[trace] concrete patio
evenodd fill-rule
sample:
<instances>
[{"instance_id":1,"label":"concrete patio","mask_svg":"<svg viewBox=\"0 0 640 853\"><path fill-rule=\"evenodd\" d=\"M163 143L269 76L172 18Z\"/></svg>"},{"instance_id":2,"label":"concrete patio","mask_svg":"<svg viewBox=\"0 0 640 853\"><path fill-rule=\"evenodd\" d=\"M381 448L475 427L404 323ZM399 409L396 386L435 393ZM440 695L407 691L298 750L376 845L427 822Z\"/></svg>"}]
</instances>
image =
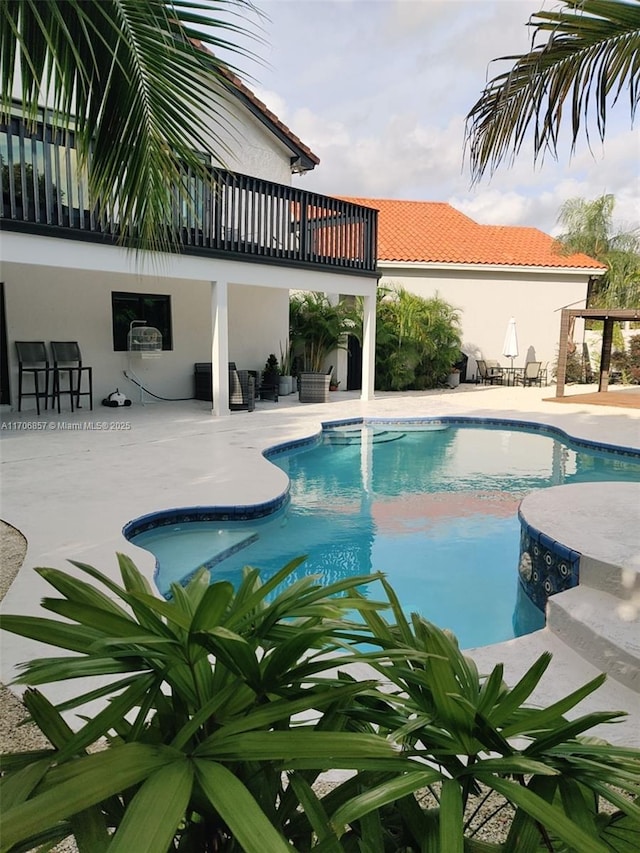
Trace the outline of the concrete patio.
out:
<instances>
[{"instance_id":1,"label":"concrete patio","mask_svg":"<svg viewBox=\"0 0 640 853\"><path fill-rule=\"evenodd\" d=\"M455 415L508 419L553 425L574 437L640 449L640 410L636 407L590 406L582 402L551 403L552 388L497 387L464 385L455 390L379 394L374 401L361 402L355 392L333 392L329 404L301 405L294 396L259 403L254 413L240 412L221 419L212 418L208 404L201 402L134 404L129 408L84 410L51 414L1 412L2 487L0 517L23 533L29 543L25 561L3 604L4 612L42 614L38 602L50 590L32 570L41 565L70 569L67 559L87 562L117 578L116 551L129 554L150 579L154 572L154 557L123 539L121 530L127 522L146 513L181 506L253 504L274 499L287 488L286 474L263 458L260 452L271 445L316 434L324 421L350 417L433 417ZM504 661L506 678L512 683L545 648L553 652L554 660L533 701L547 703L596 676L597 669L559 638L558 634L547 628L531 635L471 652L484 672L497 661ZM579 706L579 714L595 710L625 710L631 714L625 723L608 727L599 734L611 740L640 746L640 694L610 677L605 686ZM34 644L5 633L2 637L2 682L15 678L15 664L45 651ZM639 552L640 502L626 507L631 515L625 550ZM632 600L632 632L639 625L637 599ZM63 697L61 687L46 691L56 701ZM588 526L581 540L587 550L592 532Z\"/></svg>"}]
</instances>

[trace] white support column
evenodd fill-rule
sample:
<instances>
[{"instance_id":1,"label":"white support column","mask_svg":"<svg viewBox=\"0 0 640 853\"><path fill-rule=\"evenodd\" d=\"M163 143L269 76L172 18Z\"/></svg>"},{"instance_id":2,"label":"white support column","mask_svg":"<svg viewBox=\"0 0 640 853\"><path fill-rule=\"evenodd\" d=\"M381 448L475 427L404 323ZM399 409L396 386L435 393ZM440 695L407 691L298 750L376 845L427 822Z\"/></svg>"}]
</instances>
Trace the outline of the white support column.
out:
<instances>
[{"instance_id":1,"label":"white support column","mask_svg":"<svg viewBox=\"0 0 640 853\"><path fill-rule=\"evenodd\" d=\"M230 415L229 400L228 361L228 286L226 281L211 282L212 360L212 382L213 404L212 412L214 416Z\"/></svg>"},{"instance_id":2,"label":"white support column","mask_svg":"<svg viewBox=\"0 0 640 853\"><path fill-rule=\"evenodd\" d=\"M374 399L375 367L376 312L376 292L371 295L365 296L363 300L363 335L362 358L362 379L361 400L365 401Z\"/></svg>"}]
</instances>

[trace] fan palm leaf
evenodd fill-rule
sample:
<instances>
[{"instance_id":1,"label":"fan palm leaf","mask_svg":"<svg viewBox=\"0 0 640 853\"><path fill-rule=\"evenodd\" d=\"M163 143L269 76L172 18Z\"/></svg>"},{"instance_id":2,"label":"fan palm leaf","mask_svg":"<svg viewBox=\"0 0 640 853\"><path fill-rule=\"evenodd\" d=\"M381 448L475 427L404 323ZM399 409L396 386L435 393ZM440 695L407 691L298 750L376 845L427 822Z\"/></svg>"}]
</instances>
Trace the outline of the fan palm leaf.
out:
<instances>
[{"instance_id":1,"label":"fan palm leaf","mask_svg":"<svg viewBox=\"0 0 640 853\"><path fill-rule=\"evenodd\" d=\"M522 55L506 56L499 59L513 62L511 69L492 78L467 116L466 138L472 177L478 181L488 169L491 173L510 155L512 160L519 152L525 140L533 133L534 162L548 151L556 157L560 126L566 104L570 109L573 151L582 127L589 140L589 126L595 124L600 140L604 139L609 106L626 90L629 98L632 121L637 107L640 87L640 0L564 0L563 8L555 12L541 11L532 16L529 25L534 28L531 51ZM545 37L545 42L536 44L539 36Z\"/></svg>"},{"instance_id":2,"label":"fan palm leaf","mask_svg":"<svg viewBox=\"0 0 640 853\"><path fill-rule=\"evenodd\" d=\"M35 122L45 102L56 125L72 132L80 169L87 171L90 196L99 210L119 223L120 237L135 237L139 246L165 250L180 237L176 228L170 231L175 202L193 207L189 177L210 184L210 163L197 152L207 152L215 165L222 165L229 152L227 141L233 133L224 105L234 87L232 69L201 44L247 56L252 54L235 43L248 32L242 17L254 9L249 0L62 0L4 0L0 7L0 71L2 82L2 112L6 116L18 100L23 117Z\"/></svg>"}]
</instances>

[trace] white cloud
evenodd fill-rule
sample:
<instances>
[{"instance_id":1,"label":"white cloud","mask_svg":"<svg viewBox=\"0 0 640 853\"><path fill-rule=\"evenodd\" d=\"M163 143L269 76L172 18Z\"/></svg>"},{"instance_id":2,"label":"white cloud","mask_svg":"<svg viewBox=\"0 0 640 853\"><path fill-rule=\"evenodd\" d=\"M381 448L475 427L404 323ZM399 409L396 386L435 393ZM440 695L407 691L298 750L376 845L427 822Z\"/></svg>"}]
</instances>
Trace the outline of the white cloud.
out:
<instances>
[{"instance_id":1,"label":"white cloud","mask_svg":"<svg viewBox=\"0 0 640 853\"><path fill-rule=\"evenodd\" d=\"M531 32L526 23L532 13L555 5L555 0L372 0L301 2L293 0L262 3L274 21L265 38L273 44L270 73L261 78L265 88L257 93L322 160L314 172L300 179L300 186L332 194L449 201L479 221L497 224L526 224L553 232L561 203L571 196L593 198L607 191L616 195L618 217L638 222L638 138L629 132L628 104L617 108L608 124L606 144L591 154L581 139L574 158L570 157L570 139L563 138L557 163L550 159L534 168L530 146L525 146L511 168L501 167L494 176L471 188L468 164L463 169L464 117L481 93L487 76L500 70L490 60L528 49Z\"/></svg>"},{"instance_id":2,"label":"white cloud","mask_svg":"<svg viewBox=\"0 0 640 853\"><path fill-rule=\"evenodd\" d=\"M495 190L480 191L472 197L453 197L448 200L451 205L479 223L486 224L516 225L527 222L530 204L530 199L523 195L513 191L505 193Z\"/></svg>"}]
</instances>

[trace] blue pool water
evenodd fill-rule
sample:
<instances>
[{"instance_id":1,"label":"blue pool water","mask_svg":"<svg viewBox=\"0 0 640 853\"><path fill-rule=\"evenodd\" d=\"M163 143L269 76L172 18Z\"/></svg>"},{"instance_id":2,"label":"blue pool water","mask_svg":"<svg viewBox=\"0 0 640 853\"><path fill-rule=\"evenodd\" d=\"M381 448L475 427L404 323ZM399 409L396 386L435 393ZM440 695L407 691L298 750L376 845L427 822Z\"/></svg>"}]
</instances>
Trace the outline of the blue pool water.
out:
<instances>
[{"instance_id":1,"label":"blue pool water","mask_svg":"<svg viewBox=\"0 0 640 853\"><path fill-rule=\"evenodd\" d=\"M326 429L317 444L275 454L270 460L287 472L291 482L290 502L269 517L240 522L207 521L165 525L136 535L131 540L157 556L159 590L167 593L172 582L184 580L203 564L210 568L213 578L237 582L245 565L258 566L266 578L295 556L309 554L293 579L307 573L320 574L328 583L350 575L385 571L407 613L414 611L457 634L463 648L494 643L513 637L515 609L528 606L517 598L520 525L517 516L518 503L528 492L558 484L609 480L640 481L640 459L577 445L538 431L459 425L396 423L390 424L336 426ZM518 616L517 623L539 628L543 618L537 611ZM380 590L372 587L370 593L379 598Z\"/></svg>"}]
</instances>

